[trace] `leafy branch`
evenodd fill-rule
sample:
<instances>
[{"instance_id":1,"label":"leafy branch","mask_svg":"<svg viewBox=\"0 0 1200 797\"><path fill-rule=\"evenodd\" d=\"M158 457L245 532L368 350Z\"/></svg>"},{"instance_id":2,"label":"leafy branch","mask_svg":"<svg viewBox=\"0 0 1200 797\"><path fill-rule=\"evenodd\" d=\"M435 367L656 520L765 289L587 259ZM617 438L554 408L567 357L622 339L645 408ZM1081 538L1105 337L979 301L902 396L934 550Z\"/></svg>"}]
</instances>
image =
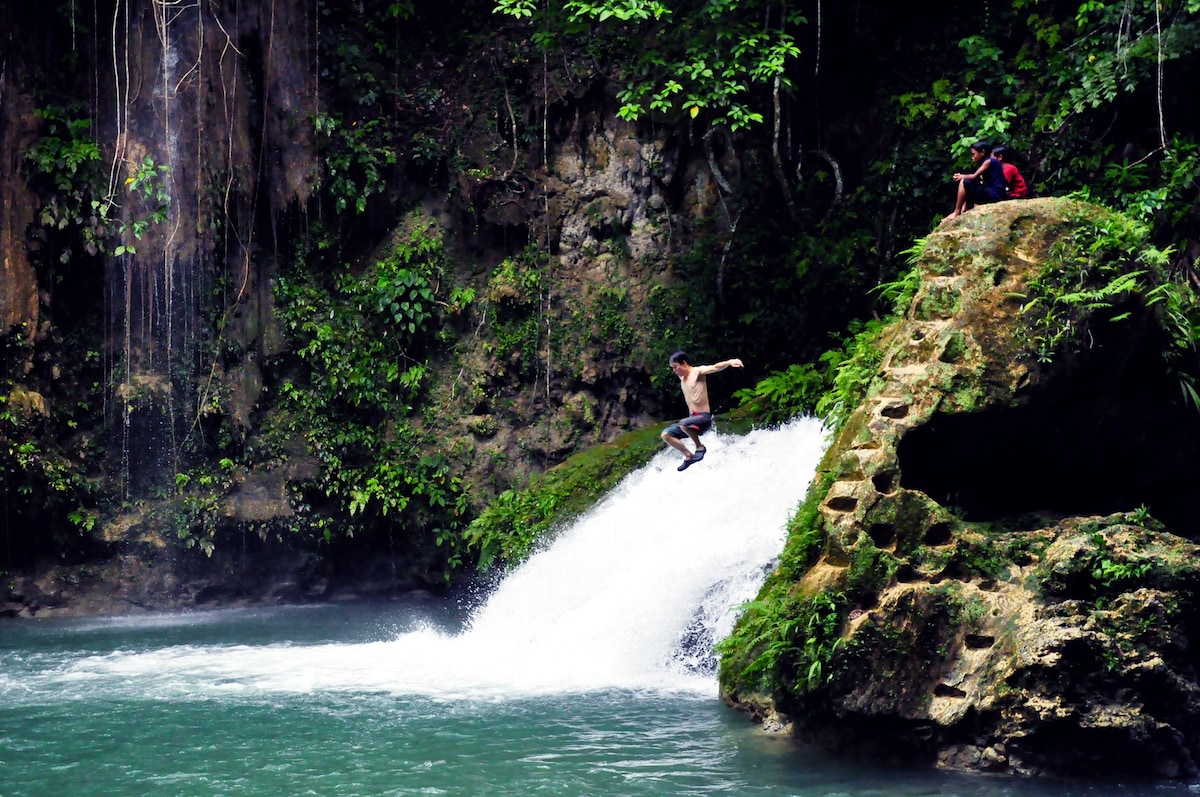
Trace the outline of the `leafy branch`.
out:
<instances>
[{"instance_id":1,"label":"leafy branch","mask_svg":"<svg viewBox=\"0 0 1200 797\"><path fill-rule=\"evenodd\" d=\"M807 20L786 3L710 1L696 6L652 0L566 0L539 5L531 0L496 0L494 12L525 21L541 30L586 31L588 36L606 39L614 46L627 80L617 96L621 103L618 116L632 122L652 113L669 117L682 113L694 118L706 111L713 126L725 125L735 130L762 122L769 99L752 97L753 87L766 89L777 83L788 89L792 86L785 71L801 55L794 31ZM543 47L562 46L544 36L538 40Z\"/></svg>"}]
</instances>

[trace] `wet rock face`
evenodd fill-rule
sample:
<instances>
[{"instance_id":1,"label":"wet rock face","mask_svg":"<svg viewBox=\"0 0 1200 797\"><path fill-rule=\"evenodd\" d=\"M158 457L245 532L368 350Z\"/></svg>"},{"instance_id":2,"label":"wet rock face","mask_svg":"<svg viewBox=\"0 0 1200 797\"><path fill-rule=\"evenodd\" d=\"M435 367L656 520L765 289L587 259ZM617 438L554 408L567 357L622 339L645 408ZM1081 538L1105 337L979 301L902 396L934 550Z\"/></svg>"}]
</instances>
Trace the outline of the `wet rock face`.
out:
<instances>
[{"instance_id":1,"label":"wet rock face","mask_svg":"<svg viewBox=\"0 0 1200 797\"><path fill-rule=\"evenodd\" d=\"M1132 302L1127 321L1086 323L1087 335L1052 358L1038 357L1031 336L1022 334L1024 295L1056 242L1083 234L1090 209L1076 203L1048 199L990 205L943 224L930 238L920 265L922 283L905 317L884 333L882 363L862 405L853 413L822 463L818 522L826 541L821 557L792 590L796 595L836 594L846 614L837 651L826 664L830 676L820 688L774 694L774 708L794 715L796 732L829 748L952 769L1062 775L1130 774L1153 777L1194 777L1200 740L1200 702L1193 603L1200 581L1200 550L1189 538L1196 535L1197 493L1186 484L1200 444L1200 416L1178 402L1179 384L1165 369L1149 312Z\"/></svg>"},{"instance_id":2,"label":"wet rock face","mask_svg":"<svg viewBox=\"0 0 1200 797\"><path fill-rule=\"evenodd\" d=\"M18 164L37 133L33 99L19 94L0 104L0 329L7 331L15 327L22 329L27 340L32 339L40 323L39 288L37 277L24 245L26 230L33 222L37 202L23 180L16 179L14 164Z\"/></svg>"}]
</instances>

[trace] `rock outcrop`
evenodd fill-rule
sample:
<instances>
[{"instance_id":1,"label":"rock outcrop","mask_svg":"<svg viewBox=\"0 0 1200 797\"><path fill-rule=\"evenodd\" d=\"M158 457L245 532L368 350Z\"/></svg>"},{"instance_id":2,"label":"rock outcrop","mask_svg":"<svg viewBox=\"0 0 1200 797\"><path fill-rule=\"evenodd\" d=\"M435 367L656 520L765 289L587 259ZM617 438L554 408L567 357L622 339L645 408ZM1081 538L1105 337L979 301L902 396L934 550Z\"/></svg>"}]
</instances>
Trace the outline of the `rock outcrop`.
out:
<instances>
[{"instance_id":1,"label":"rock outcrop","mask_svg":"<svg viewBox=\"0 0 1200 797\"><path fill-rule=\"evenodd\" d=\"M1191 777L1200 771L1200 684L1197 680L1195 598L1200 582L1194 491L1186 484L1200 439L1200 414L1180 400L1178 379L1165 364L1156 311L1137 290L1112 291L1106 304L1036 299L1051 269L1079 272L1075 292L1095 287L1101 238L1113 219L1101 210L1068 200L1046 199L990 205L943 224L928 238L919 262L920 285L903 318L887 328L878 343L882 357L865 396L828 450L780 565L723 662L722 684L727 700L827 748L952 769L1032 774Z\"/></svg>"}]
</instances>

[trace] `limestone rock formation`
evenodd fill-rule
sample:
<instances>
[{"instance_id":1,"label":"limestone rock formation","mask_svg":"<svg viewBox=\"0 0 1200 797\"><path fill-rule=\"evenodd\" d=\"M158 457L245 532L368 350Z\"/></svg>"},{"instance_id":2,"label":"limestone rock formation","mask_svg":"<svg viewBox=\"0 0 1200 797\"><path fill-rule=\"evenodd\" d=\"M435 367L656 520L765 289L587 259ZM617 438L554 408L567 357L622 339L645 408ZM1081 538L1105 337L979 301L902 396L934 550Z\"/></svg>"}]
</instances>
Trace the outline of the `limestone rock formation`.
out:
<instances>
[{"instance_id":1,"label":"limestone rock formation","mask_svg":"<svg viewBox=\"0 0 1200 797\"><path fill-rule=\"evenodd\" d=\"M920 285L904 317L886 329L880 341L881 361L866 394L826 454L780 565L745 618L747 649L727 649L721 682L728 701L791 728L797 735L832 749L946 768L1030 774L1193 776L1200 770L1200 689L1194 600L1200 583L1194 491L1187 484L1200 438L1200 415L1181 401L1177 379L1165 365L1155 308L1132 289L1108 306L1032 301L1052 269L1079 272L1075 290L1087 290L1097 271L1078 261L1095 257L1110 219L1101 210L1067 200L1043 199L988 206L943 223L928 239L919 263ZM774 611L778 622L754 627Z\"/></svg>"}]
</instances>

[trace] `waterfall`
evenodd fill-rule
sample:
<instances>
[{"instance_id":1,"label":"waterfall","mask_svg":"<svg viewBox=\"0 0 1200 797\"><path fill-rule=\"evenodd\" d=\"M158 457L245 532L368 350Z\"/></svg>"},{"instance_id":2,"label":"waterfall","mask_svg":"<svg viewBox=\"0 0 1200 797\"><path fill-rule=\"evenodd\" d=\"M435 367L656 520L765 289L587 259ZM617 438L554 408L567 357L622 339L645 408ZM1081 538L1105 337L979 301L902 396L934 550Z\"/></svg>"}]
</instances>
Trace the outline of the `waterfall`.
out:
<instances>
[{"instance_id":1,"label":"waterfall","mask_svg":"<svg viewBox=\"0 0 1200 797\"><path fill-rule=\"evenodd\" d=\"M120 437L126 498L173 485L185 440L198 413L196 383L201 359L203 302L212 258L199 243L197 223L203 215L196 198L178 189L193 180L197 165L189 161L187 146L198 150L202 127L196 116L202 61L194 30L201 13L200 6L177 7L154 2L140 11L127 4L117 5L113 23L114 152L108 199L115 207L106 300L109 329L111 399L110 426ZM140 64L152 78L135 91L142 78L130 64Z\"/></svg>"},{"instance_id":2,"label":"waterfall","mask_svg":"<svg viewBox=\"0 0 1200 797\"><path fill-rule=\"evenodd\" d=\"M703 462L683 473L676 471L679 455L665 451L648 466L625 479L603 502L509 576L472 619L463 641L489 653L495 667L510 667L512 678L582 687L592 682L634 686L643 678L674 677L678 670L671 661L690 663L683 669L707 673L712 642L731 631L737 605L753 598L784 542L786 521L802 498L824 448L822 427L812 419L795 422L781 429L755 431L741 438L717 434L704 438L710 452Z\"/></svg>"},{"instance_id":3,"label":"waterfall","mask_svg":"<svg viewBox=\"0 0 1200 797\"><path fill-rule=\"evenodd\" d=\"M682 691L709 694L715 690L711 661L711 643L729 634L739 605L753 598L784 543L786 523L802 499L825 447L825 433L818 421L803 418L779 428L735 436L712 432L704 438L710 452L703 462L682 473L675 470L680 456L666 450L625 480L594 508L503 580L456 634L432 626L411 628L380 642L317 644L288 643L257 646L182 646L88 657L71 666L70 680L97 689L97 679L168 697L201 693L363 691L425 696L434 699L505 699L516 696L592 692L613 689Z\"/></svg>"}]
</instances>

